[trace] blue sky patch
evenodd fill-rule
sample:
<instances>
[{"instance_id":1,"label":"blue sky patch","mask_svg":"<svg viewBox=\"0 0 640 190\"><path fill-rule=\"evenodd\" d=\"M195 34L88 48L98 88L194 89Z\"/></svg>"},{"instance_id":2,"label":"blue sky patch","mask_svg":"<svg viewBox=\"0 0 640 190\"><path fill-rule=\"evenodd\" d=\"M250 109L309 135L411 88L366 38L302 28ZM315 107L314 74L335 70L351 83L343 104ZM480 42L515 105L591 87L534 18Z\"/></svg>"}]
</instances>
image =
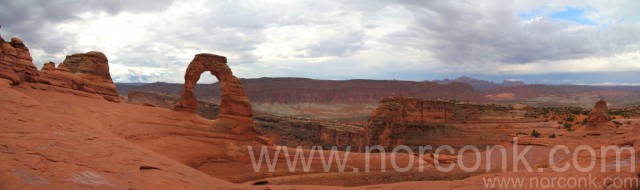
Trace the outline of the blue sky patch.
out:
<instances>
[{"instance_id":1,"label":"blue sky patch","mask_svg":"<svg viewBox=\"0 0 640 190\"><path fill-rule=\"evenodd\" d=\"M518 13L518 17L524 20L530 20L542 16L548 17L554 20L563 20L575 22L580 24L589 25L594 25L595 23L591 20L586 17L585 13L585 9L581 9L572 7L568 7L562 11L554 12L545 12L544 9L539 9L533 10L529 12L523 13Z\"/></svg>"},{"instance_id":2,"label":"blue sky patch","mask_svg":"<svg viewBox=\"0 0 640 190\"><path fill-rule=\"evenodd\" d=\"M566 20L576 22L581 24L590 25L594 25L593 21L592 21L585 17L585 13L584 15L585 10L583 9L579 9L571 7L570 7L560 12L551 13L550 17L555 20Z\"/></svg>"},{"instance_id":3,"label":"blue sky patch","mask_svg":"<svg viewBox=\"0 0 640 190\"><path fill-rule=\"evenodd\" d=\"M534 11L523 13L518 13L518 17L523 20L530 20L535 18L541 15L537 14L539 12L534 10Z\"/></svg>"}]
</instances>

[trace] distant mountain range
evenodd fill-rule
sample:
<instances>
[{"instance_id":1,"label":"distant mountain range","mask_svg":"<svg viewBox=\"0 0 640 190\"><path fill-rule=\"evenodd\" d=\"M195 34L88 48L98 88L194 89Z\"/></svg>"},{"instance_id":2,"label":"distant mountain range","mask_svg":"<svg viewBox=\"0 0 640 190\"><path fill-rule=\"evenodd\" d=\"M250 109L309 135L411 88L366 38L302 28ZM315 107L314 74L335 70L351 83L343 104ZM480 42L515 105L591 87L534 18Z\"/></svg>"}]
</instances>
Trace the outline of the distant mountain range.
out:
<instances>
[{"instance_id":1,"label":"distant mountain range","mask_svg":"<svg viewBox=\"0 0 640 190\"><path fill-rule=\"evenodd\" d=\"M606 99L614 106L621 106L640 102L640 86L603 86L526 84L519 81L506 81L499 83L475 79L468 77L458 77L460 78L418 82L414 81L384 80L366 80L362 79L346 80L319 80L304 78L269 78L241 79L250 102L257 104L310 104L376 104L379 99L391 96L407 96L419 98L439 98L461 100L467 100L475 102L522 103L541 106L550 105L567 105L589 107L598 99ZM177 84L157 82L148 84L130 84L122 83L116 84L120 95L126 96L129 90L152 91L170 94L180 95L183 84ZM220 90L218 82L213 84L198 84L195 89L196 96L200 99L216 102L220 96Z\"/></svg>"},{"instance_id":2,"label":"distant mountain range","mask_svg":"<svg viewBox=\"0 0 640 190\"><path fill-rule=\"evenodd\" d=\"M481 90L491 88L502 87L506 87L522 85L526 85L524 82L520 81L511 81L505 80L501 83L497 83L483 80L475 79L465 76L454 79L447 79L449 78L442 80L433 80L433 82L440 84L449 84L454 82L458 82L470 84L473 88L477 90Z\"/></svg>"}]
</instances>

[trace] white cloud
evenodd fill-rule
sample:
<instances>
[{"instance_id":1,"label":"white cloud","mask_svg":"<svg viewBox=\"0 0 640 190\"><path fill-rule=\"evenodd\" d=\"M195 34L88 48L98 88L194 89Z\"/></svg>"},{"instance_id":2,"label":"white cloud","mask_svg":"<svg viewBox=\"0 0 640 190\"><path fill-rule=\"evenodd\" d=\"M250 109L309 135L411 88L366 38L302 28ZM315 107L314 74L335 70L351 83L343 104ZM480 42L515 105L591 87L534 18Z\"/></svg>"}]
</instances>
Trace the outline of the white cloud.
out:
<instances>
[{"instance_id":1,"label":"white cloud","mask_svg":"<svg viewBox=\"0 0 640 190\"><path fill-rule=\"evenodd\" d=\"M568 73L591 72L600 72L604 71L613 72L617 72L640 71L640 64L637 63L640 61L640 51L633 52L625 52L608 56L594 57L588 57L581 59L576 59L556 61L545 61L514 65L502 65L496 66L495 74L509 73L510 74L534 74L557 73Z\"/></svg>"},{"instance_id":2,"label":"white cloud","mask_svg":"<svg viewBox=\"0 0 640 190\"><path fill-rule=\"evenodd\" d=\"M217 53L228 57L230 66L238 76L247 78L288 76L333 79L366 78L423 80L438 76L456 77L461 75L490 74L494 75L515 74L523 75L556 73L639 71L640 38L637 33L640 29L640 3L633 1L604 2L600 1L448 1L442 2L420 1L210 1L203 0L165 1L147 6L145 2L134 0L105 2L101 1L76 2L66 6L56 3L43 4L38 2L16 0L1 2L0 7L21 11L0 11L0 21L4 26L1 32L22 37L31 49L35 63L39 65L49 60L61 62L65 55L93 50L104 52L110 60L113 78L119 82L181 82L184 69L195 54L203 52ZM551 19L548 15L571 7L583 10L584 16L596 24L590 25ZM530 14L532 18L522 19L518 14Z\"/></svg>"}]
</instances>

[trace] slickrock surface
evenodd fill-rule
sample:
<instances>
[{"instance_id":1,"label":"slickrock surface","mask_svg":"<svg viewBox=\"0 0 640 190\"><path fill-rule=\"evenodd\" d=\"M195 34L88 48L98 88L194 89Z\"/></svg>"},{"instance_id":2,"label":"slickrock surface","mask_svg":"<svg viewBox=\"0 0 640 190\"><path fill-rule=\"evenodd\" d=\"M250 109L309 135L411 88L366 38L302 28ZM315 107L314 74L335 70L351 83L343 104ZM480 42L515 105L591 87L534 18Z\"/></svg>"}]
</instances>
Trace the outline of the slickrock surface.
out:
<instances>
[{"instance_id":1,"label":"slickrock surface","mask_svg":"<svg viewBox=\"0 0 640 190\"><path fill-rule=\"evenodd\" d=\"M158 136L182 136L173 134L180 134L188 136L200 136L198 130L191 130L174 125L180 123L203 127L205 122L188 116L181 116L171 111L153 110L147 107L107 102L99 95L49 85L33 83L25 83L14 87L4 86L0 88L0 175L0 189L178 189L226 189L239 187L228 182L210 177L202 172L126 140L123 136L138 132ZM183 142L195 143L185 138ZM148 128L146 133L139 131ZM2 83L7 80L0 79Z\"/></svg>"}]
</instances>

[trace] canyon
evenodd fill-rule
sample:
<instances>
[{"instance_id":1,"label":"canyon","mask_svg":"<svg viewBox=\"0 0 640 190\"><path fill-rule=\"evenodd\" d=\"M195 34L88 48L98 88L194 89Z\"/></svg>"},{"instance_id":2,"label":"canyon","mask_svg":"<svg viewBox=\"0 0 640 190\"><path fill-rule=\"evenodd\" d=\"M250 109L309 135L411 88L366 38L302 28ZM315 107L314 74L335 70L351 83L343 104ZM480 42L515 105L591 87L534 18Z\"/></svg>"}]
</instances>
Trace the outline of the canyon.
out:
<instances>
[{"instance_id":1,"label":"canyon","mask_svg":"<svg viewBox=\"0 0 640 190\"><path fill-rule=\"evenodd\" d=\"M590 109L593 104L594 100L605 99L615 108L624 108L634 104L640 97L640 86L595 86L573 85L544 85L538 84L506 83L502 85L485 81L474 85L457 81L480 81L466 77L460 77L466 80L440 81L424 81L420 82L391 80L318 80L303 78L274 78L240 79L246 90L247 96L254 109L261 111L301 117L310 117L326 119L332 119L356 117L367 117L370 111L375 109L380 99L393 96L402 96L427 99L446 99L490 104L494 103L511 105L523 104L535 107L558 107L569 106ZM146 84L117 84L120 96L126 96L129 90L146 91L152 91L176 95L181 95L181 84L163 83L159 82ZM214 102L220 102L220 91L219 82L212 84L200 84L194 88L194 93L198 99Z\"/></svg>"}]
</instances>

